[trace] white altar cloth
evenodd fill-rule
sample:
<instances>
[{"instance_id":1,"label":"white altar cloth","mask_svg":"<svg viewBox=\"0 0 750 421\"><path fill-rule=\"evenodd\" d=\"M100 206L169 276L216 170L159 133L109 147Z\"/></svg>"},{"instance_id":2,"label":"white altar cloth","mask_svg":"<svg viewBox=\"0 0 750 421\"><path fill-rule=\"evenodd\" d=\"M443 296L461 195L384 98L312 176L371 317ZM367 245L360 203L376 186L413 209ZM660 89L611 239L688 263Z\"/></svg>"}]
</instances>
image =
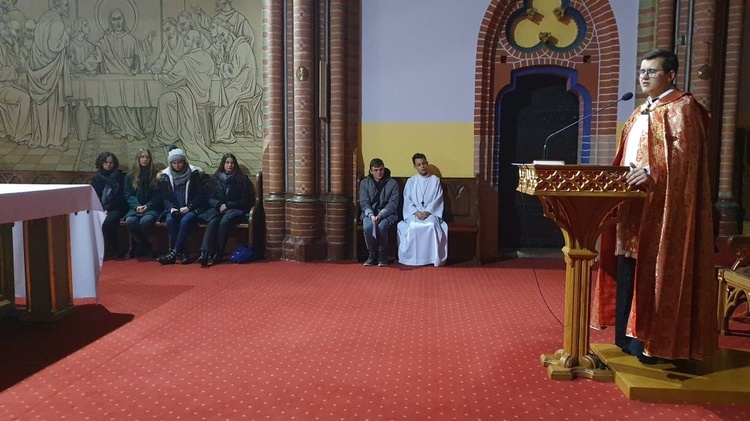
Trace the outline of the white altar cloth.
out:
<instances>
[{"instance_id":1,"label":"white altar cloth","mask_svg":"<svg viewBox=\"0 0 750 421\"><path fill-rule=\"evenodd\" d=\"M71 265L74 300L97 299L97 285L102 264L104 248L101 226L106 216L94 190L90 185L30 184L0 184L0 223L18 222L13 225L13 239L15 294L17 298L24 298L26 294L23 226L22 221L49 217L59 215L69 214L71 253Z\"/></svg>"}]
</instances>

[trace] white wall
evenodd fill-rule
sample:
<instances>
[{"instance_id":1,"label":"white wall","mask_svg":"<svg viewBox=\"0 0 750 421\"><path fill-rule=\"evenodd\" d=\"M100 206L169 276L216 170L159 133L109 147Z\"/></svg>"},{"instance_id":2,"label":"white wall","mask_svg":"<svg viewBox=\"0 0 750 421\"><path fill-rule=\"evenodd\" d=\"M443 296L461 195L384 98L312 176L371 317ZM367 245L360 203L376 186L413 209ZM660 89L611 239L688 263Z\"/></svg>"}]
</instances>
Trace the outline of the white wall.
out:
<instances>
[{"instance_id":1,"label":"white wall","mask_svg":"<svg viewBox=\"0 0 750 421\"><path fill-rule=\"evenodd\" d=\"M474 100L476 52L479 29L490 0L364 0L363 6L363 73L362 90L364 122L471 122L474 117ZM636 58L638 1L610 0L618 26L621 48L621 64L620 93L631 92L636 93L635 72L638 62ZM618 120L625 121L634 107L633 100L619 104Z\"/></svg>"},{"instance_id":2,"label":"white wall","mask_svg":"<svg viewBox=\"0 0 750 421\"><path fill-rule=\"evenodd\" d=\"M486 0L364 0L362 5L363 27L362 54L363 76L362 88L363 122L432 122L473 121L476 50L480 24L490 2Z\"/></svg>"}]
</instances>

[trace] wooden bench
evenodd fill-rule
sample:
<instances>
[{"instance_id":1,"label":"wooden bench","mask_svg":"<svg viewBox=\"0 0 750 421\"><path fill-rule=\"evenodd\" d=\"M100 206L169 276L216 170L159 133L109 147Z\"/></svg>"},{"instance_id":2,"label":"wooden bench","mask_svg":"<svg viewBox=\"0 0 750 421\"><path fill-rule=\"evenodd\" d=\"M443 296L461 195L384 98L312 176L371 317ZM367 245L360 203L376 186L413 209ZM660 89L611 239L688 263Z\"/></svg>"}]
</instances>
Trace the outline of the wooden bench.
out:
<instances>
[{"instance_id":1,"label":"wooden bench","mask_svg":"<svg viewBox=\"0 0 750 421\"><path fill-rule=\"evenodd\" d=\"M263 220L264 219L262 201L263 194L262 189L262 173L258 172L255 176L249 176L255 192L255 203L249 212L247 222L239 224L236 233L241 234L233 240L235 244L228 244L227 251L232 251L229 247L241 243L254 244L256 258L262 257L264 249ZM84 171L79 172L71 171L45 172L21 171L0 171L0 182L5 183L32 184L89 184L92 178L97 173ZM166 229L166 223L162 221L156 224L157 229L151 235L156 236L155 247L155 252L166 252L169 246L168 235ZM200 241L201 236L196 235L191 237L191 242ZM125 223L121 221L122 232L126 232ZM126 237L129 241L129 236L120 235L121 240ZM205 224L199 224L199 228L205 229Z\"/></svg>"},{"instance_id":2,"label":"wooden bench","mask_svg":"<svg viewBox=\"0 0 750 421\"><path fill-rule=\"evenodd\" d=\"M739 235L728 238L729 246L736 250L737 258L731 268L719 268L718 273L718 283L719 290L717 311L720 333L724 335L731 334L729 327L729 320L736 308L743 302L747 303L750 292L750 235Z\"/></svg>"},{"instance_id":3,"label":"wooden bench","mask_svg":"<svg viewBox=\"0 0 750 421\"><path fill-rule=\"evenodd\" d=\"M444 211L443 218L448 226L449 244L448 260L452 261L470 259L476 264L480 264L480 241L479 237L480 223L479 200L479 184L477 178L459 178L443 177L441 181L444 199ZM355 184L354 201L354 208L355 212L353 226L353 258L357 261L362 259L365 255L362 223L358 201L360 180L356 180ZM408 177L393 177L399 184L401 195L397 212L400 220L402 220L403 190ZM395 256L396 232L394 223L392 235L389 235L389 257ZM470 242L466 241L466 237L470 237ZM470 255L466 255L466 250L470 251Z\"/></svg>"}]
</instances>

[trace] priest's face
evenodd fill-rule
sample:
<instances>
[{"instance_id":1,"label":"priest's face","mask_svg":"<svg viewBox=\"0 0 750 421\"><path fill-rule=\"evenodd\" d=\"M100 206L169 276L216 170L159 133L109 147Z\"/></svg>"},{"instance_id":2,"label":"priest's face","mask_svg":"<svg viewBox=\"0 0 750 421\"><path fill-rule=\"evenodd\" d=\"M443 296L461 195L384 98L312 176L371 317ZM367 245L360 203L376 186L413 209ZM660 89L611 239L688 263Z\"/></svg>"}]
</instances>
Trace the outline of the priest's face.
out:
<instances>
[{"instance_id":1,"label":"priest's face","mask_svg":"<svg viewBox=\"0 0 750 421\"><path fill-rule=\"evenodd\" d=\"M414 167L420 175L425 176L429 174L428 163L427 159L417 158L414 162Z\"/></svg>"},{"instance_id":2,"label":"priest's face","mask_svg":"<svg viewBox=\"0 0 750 421\"><path fill-rule=\"evenodd\" d=\"M666 91L671 87L675 77L675 71L664 71L663 63L664 59L660 57L642 61L639 73L639 80L642 91L654 99Z\"/></svg>"},{"instance_id":3,"label":"priest's face","mask_svg":"<svg viewBox=\"0 0 750 421\"><path fill-rule=\"evenodd\" d=\"M382 166L376 167L378 166L374 166L370 168L370 172L377 183L378 182L384 177L385 172L385 168Z\"/></svg>"}]
</instances>

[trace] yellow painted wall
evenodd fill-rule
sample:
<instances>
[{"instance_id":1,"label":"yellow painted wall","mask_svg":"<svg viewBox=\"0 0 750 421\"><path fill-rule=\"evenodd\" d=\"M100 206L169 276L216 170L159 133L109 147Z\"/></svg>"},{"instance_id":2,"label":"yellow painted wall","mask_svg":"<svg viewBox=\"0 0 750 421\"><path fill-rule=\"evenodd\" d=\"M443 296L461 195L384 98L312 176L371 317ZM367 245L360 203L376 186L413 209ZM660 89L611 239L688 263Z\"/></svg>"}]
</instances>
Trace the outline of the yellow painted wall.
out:
<instances>
[{"instance_id":1,"label":"yellow painted wall","mask_svg":"<svg viewBox=\"0 0 750 421\"><path fill-rule=\"evenodd\" d=\"M401 123L370 123L362 122L362 153L366 175L370 159L378 157L382 159L394 177L412 176L415 172L410 159L413 154L419 152L424 153L431 165L436 166L443 177L474 177L473 159L474 155L473 130L473 122L453 122L447 123L437 122Z\"/></svg>"}]
</instances>

